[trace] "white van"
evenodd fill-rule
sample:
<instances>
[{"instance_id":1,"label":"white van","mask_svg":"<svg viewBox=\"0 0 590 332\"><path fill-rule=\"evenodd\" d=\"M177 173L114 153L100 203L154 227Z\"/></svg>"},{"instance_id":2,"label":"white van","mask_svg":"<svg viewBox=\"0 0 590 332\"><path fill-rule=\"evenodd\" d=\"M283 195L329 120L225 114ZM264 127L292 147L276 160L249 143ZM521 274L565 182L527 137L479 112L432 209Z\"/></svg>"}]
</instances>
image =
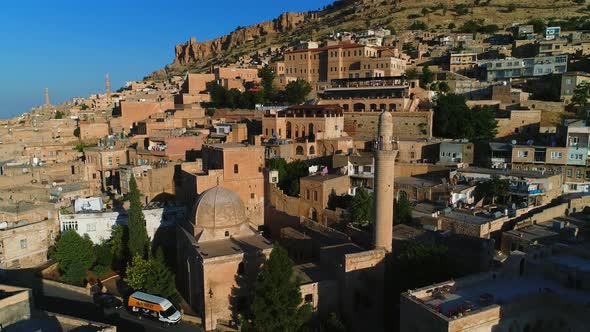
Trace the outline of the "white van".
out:
<instances>
[{"instance_id":1,"label":"white van","mask_svg":"<svg viewBox=\"0 0 590 332\"><path fill-rule=\"evenodd\" d=\"M169 300L161 297L140 292L135 292L128 298L128 306L129 310L137 315L140 319L145 316L169 324L177 324L181 319L181 314Z\"/></svg>"}]
</instances>

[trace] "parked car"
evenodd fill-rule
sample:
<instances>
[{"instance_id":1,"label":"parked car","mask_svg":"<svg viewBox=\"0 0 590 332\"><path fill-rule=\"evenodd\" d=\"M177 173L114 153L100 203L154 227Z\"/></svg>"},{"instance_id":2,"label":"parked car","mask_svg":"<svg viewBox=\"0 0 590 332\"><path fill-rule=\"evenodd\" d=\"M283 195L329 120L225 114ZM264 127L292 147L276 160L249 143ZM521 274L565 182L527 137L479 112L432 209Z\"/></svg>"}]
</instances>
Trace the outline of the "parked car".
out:
<instances>
[{"instance_id":1,"label":"parked car","mask_svg":"<svg viewBox=\"0 0 590 332\"><path fill-rule=\"evenodd\" d=\"M96 293L98 294L94 294L93 299L94 303L98 306L104 309L116 309L121 308L123 304L121 300L118 299L118 298L111 294L101 293Z\"/></svg>"}]
</instances>

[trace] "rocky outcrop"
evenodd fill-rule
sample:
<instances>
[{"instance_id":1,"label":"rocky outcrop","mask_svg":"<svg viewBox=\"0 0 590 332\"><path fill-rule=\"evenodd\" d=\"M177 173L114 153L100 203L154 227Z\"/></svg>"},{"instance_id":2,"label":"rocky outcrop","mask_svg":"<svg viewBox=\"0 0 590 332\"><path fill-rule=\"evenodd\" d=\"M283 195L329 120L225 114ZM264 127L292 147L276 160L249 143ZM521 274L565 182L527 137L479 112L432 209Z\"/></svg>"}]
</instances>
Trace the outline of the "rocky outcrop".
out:
<instances>
[{"instance_id":1,"label":"rocky outcrop","mask_svg":"<svg viewBox=\"0 0 590 332\"><path fill-rule=\"evenodd\" d=\"M195 63L213 57L233 48L263 36L274 34L287 32L294 28L298 25L316 19L318 14L315 12L307 12L303 13L284 13L272 21L268 21L260 23L247 27L239 28L227 35L213 40L198 43L194 37L187 42L176 46L174 63L184 65Z\"/></svg>"}]
</instances>

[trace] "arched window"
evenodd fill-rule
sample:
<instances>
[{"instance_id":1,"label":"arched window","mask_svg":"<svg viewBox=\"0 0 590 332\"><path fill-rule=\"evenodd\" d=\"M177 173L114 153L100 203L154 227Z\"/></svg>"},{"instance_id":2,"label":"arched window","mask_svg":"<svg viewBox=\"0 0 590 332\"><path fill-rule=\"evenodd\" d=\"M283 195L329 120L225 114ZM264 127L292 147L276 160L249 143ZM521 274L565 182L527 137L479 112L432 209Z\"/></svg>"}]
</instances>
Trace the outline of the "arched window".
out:
<instances>
[{"instance_id":1,"label":"arched window","mask_svg":"<svg viewBox=\"0 0 590 332\"><path fill-rule=\"evenodd\" d=\"M361 103L355 103L354 106L354 111L364 111L365 109L365 104Z\"/></svg>"},{"instance_id":2,"label":"arched window","mask_svg":"<svg viewBox=\"0 0 590 332\"><path fill-rule=\"evenodd\" d=\"M372 111L376 111L377 109L377 104L373 104L375 103L371 104L370 105L370 110Z\"/></svg>"},{"instance_id":3,"label":"arched window","mask_svg":"<svg viewBox=\"0 0 590 332\"><path fill-rule=\"evenodd\" d=\"M229 237L230 235L229 231L225 231L225 237Z\"/></svg>"},{"instance_id":4,"label":"arched window","mask_svg":"<svg viewBox=\"0 0 590 332\"><path fill-rule=\"evenodd\" d=\"M349 105L347 104L343 104L342 107L344 111L348 111L349 109Z\"/></svg>"},{"instance_id":5,"label":"arched window","mask_svg":"<svg viewBox=\"0 0 590 332\"><path fill-rule=\"evenodd\" d=\"M398 193L398 200L403 199L404 199L408 200L408 195L406 191L400 190Z\"/></svg>"},{"instance_id":6,"label":"arched window","mask_svg":"<svg viewBox=\"0 0 590 332\"><path fill-rule=\"evenodd\" d=\"M297 146L296 150L296 154L298 155L302 155L304 154L304 150L302 146Z\"/></svg>"},{"instance_id":7,"label":"arched window","mask_svg":"<svg viewBox=\"0 0 590 332\"><path fill-rule=\"evenodd\" d=\"M395 111L396 109L396 105L392 103L393 104L389 104L389 107L390 111Z\"/></svg>"},{"instance_id":8,"label":"arched window","mask_svg":"<svg viewBox=\"0 0 590 332\"><path fill-rule=\"evenodd\" d=\"M315 155L315 150L314 146L311 146L309 149L309 155Z\"/></svg>"},{"instance_id":9,"label":"arched window","mask_svg":"<svg viewBox=\"0 0 590 332\"><path fill-rule=\"evenodd\" d=\"M309 135L313 135L314 133L314 127L313 123L311 123L308 125L309 131L308 129Z\"/></svg>"}]
</instances>

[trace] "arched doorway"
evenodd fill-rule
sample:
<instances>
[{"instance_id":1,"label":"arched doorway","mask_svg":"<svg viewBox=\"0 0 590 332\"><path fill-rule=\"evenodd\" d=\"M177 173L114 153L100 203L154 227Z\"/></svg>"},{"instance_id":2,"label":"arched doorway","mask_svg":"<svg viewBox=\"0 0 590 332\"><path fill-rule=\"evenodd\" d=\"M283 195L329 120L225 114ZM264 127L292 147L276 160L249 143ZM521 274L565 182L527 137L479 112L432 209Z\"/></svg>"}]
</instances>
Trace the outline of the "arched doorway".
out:
<instances>
[{"instance_id":1,"label":"arched doorway","mask_svg":"<svg viewBox=\"0 0 590 332\"><path fill-rule=\"evenodd\" d=\"M399 190L398 193L397 197L398 201L401 199L409 200L407 199L409 199L408 194L407 192L403 190Z\"/></svg>"},{"instance_id":2,"label":"arched doorway","mask_svg":"<svg viewBox=\"0 0 590 332\"><path fill-rule=\"evenodd\" d=\"M315 208L311 207L309 211L309 219L310 219L317 222L318 221L317 210Z\"/></svg>"},{"instance_id":3,"label":"arched doorway","mask_svg":"<svg viewBox=\"0 0 590 332\"><path fill-rule=\"evenodd\" d=\"M286 124L286 138L290 139L292 134L292 125L290 121L287 121Z\"/></svg>"},{"instance_id":4,"label":"arched doorway","mask_svg":"<svg viewBox=\"0 0 590 332\"><path fill-rule=\"evenodd\" d=\"M304 154L304 150L302 146L297 146L296 149L296 155L302 155Z\"/></svg>"},{"instance_id":5,"label":"arched doorway","mask_svg":"<svg viewBox=\"0 0 590 332\"><path fill-rule=\"evenodd\" d=\"M314 146L311 146L309 149L309 155L315 155L315 150Z\"/></svg>"}]
</instances>

